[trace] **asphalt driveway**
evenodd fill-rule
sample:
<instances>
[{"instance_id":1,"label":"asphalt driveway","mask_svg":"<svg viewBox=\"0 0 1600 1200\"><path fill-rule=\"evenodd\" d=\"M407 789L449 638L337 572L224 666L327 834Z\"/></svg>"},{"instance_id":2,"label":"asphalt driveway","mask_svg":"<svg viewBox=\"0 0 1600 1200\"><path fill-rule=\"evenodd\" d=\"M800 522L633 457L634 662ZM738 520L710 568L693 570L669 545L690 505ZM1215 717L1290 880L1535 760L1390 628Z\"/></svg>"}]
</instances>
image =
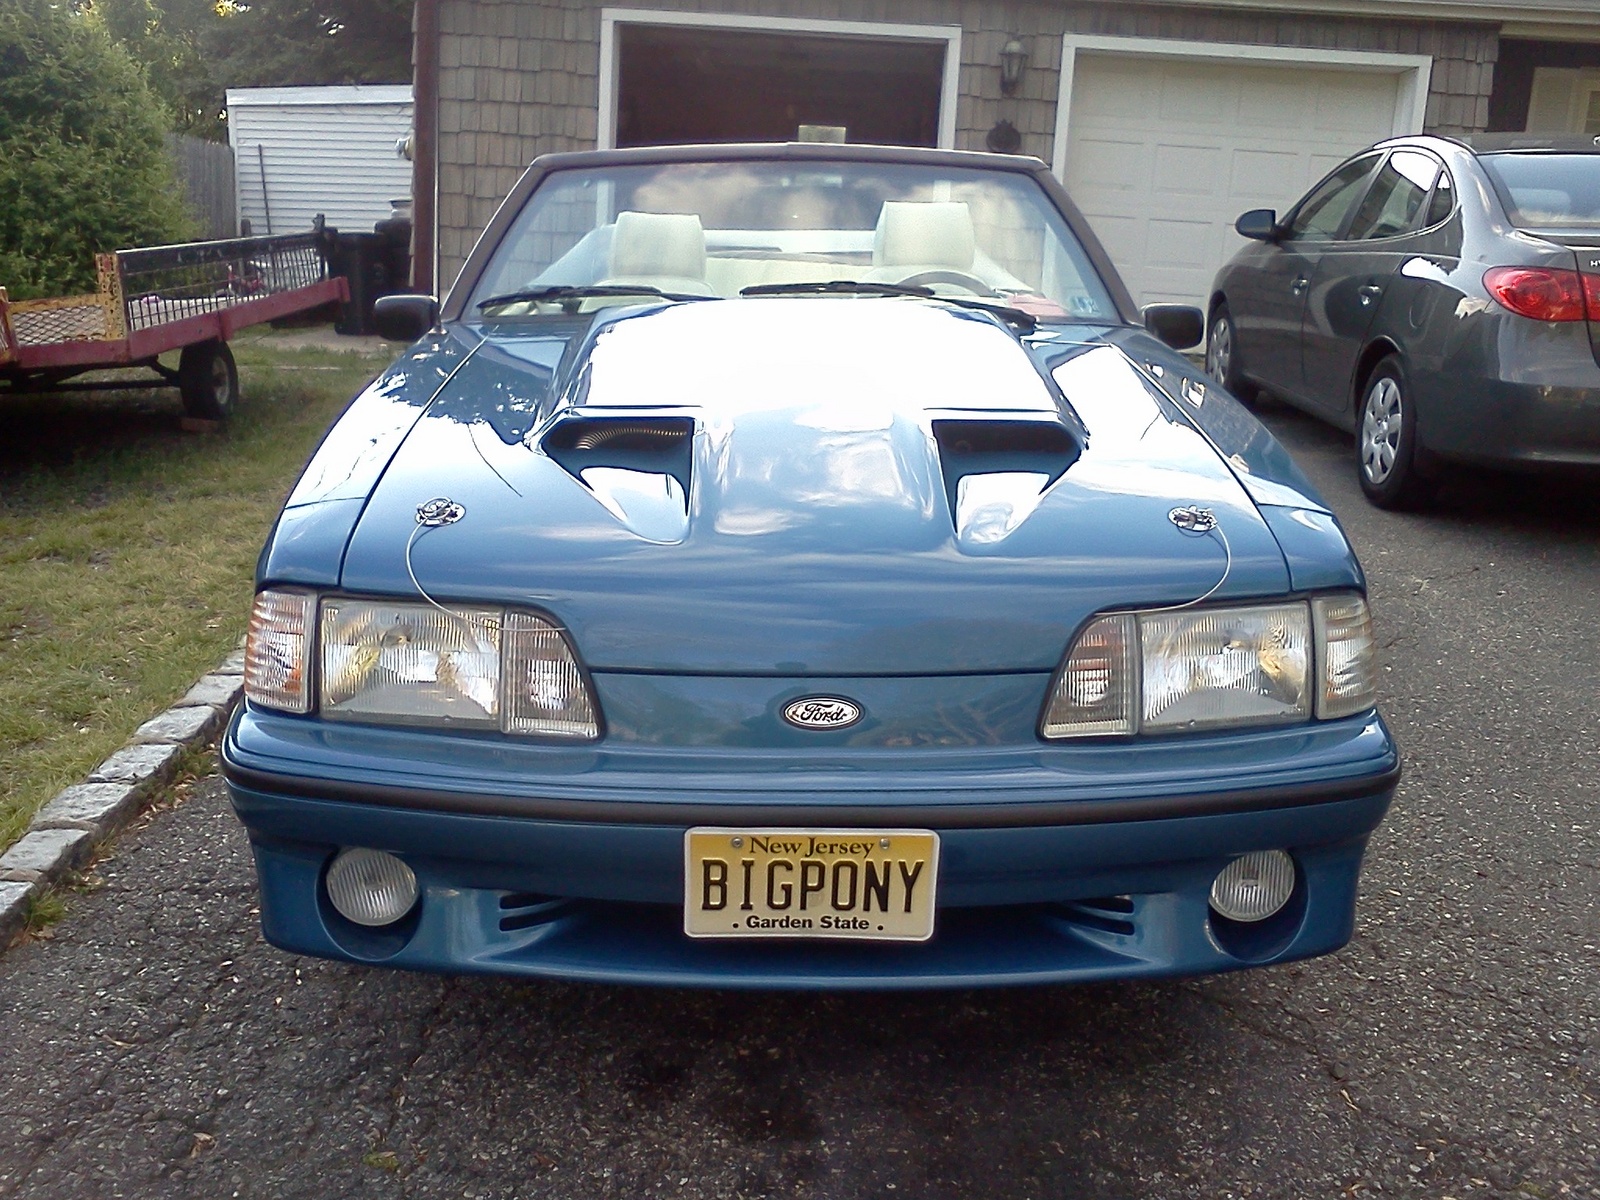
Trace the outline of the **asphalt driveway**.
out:
<instances>
[{"instance_id":1,"label":"asphalt driveway","mask_svg":"<svg viewBox=\"0 0 1600 1200\"><path fill-rule=\"evenodd\" d=\"M1400 797L1369 858L1355 942L1340 955L1292 967L1172 984L884 997L760 995L631 990L403 975L287 957L259 941L246 843L214 778L125 837L52 937L0 956L0 1197L165 1196L791 1197L1600 1197L1600 504L1600 490L1490 478L1469 481L1427 518L1381 514L1359 499L1344 438L1280 408L1267 416L1341 512L1370 572L1385 663L1384 705L1408 759Z\"/></svg>"}]
</instances>

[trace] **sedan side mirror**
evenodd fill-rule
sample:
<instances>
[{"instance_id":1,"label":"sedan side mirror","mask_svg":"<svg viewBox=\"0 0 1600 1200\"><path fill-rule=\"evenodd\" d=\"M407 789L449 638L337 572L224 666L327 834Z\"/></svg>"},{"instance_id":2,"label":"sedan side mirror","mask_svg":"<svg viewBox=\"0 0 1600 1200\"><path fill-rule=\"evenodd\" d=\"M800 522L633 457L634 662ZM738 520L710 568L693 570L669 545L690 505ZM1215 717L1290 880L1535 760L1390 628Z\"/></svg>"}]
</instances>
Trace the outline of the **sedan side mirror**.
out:
<instances>
[{"instance_id":1,"label":"sedan side mirror","mask_svg":"<svg viewBox=\"0 0 1600 1200\"><path fill-rule=\"evenodd\" d=\"M1275 209L1255 209L1242 214L1235 223L1235 229L1242 236L1249 239L1267 242L1275 241L1280 234Z\"/></svg>"},{"instance_id":2,"label":"sedan side mirror","mask_svg":"<svg viewBox=\"0 0 1600 1200\"><path fill-rule=\"evenodd\" d=\"M1143 307L1141 311L1146 329L1169 347L1181 351L1196 347L1204 338L1205 316L1198 307L1175 304L1151 304Z\"/></svg>"},{"instance_id":3,"label":"sedan side mirror","mask_svg":"<svg viewBox=\"0 0 1600 1200\"><path fill-rule=\"evenodd\" d=\"M378 298L373 305L373 321L377 332L384 340L406 343L414 342L437 322L439 311L438 299L430 295L406 294L394 294Z\"/></svg>"}]
</instances>

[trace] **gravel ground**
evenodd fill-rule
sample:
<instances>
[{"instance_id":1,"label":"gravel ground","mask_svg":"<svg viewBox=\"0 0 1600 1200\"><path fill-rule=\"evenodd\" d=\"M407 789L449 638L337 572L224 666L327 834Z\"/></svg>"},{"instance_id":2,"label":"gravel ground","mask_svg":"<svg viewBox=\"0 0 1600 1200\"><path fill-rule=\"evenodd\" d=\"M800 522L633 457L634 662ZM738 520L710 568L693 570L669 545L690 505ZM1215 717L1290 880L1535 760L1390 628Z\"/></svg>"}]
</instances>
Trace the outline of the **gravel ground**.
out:
<instances>
[{"instance_id":1,"label":"gravel ground","mask_svg":"<svg viewBox=\"0 0 1600 1200\"><path fill-rule=\"evenodd\" d=\"M1283 968L1170 984L904 996L793 996L629 990L406 975L289 957L260 942L246 842L216 779L204 781L128 835L53 933L0 959L0 1196L817 1197L1600 1197L1600 637L1600 509L1594 489L1484 477L1456 487L1433 516L1395 516L1367 508L1353 487L1345 439L1281 408L1265 414L1340 510L1370 572L1385 656L1385 708L1407 753L1407 780L1370 854L1355 942L1338 956Z\"/></svg>"}]
</instances>

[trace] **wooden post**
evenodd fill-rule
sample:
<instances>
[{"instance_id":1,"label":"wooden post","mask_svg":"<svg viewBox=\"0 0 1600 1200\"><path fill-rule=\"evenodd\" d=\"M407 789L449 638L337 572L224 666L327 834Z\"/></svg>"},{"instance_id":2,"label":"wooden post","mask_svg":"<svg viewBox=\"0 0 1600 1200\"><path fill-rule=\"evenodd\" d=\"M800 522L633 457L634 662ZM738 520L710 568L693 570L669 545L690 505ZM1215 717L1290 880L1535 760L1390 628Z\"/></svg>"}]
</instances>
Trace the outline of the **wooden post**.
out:
<instances>
[{"instance_id":1,"label":"wooden post","mask_svg":"<svg viewBox=\"0 0 1600 1200\"><path fill-rule=\"evenodd\" d=\"M115 254L100 253L95 256L98 282L97 289L104 318L103 340L113 341L125 339L128 335L128 320L119 261Z\"/></svg>"},{"instance_id":2,"label":"wooden post","mask_svg":"<svg viewBox=\"0 0 1600 1200\"><path fill-rule=\"evenodd\" d=\"M415 292L434 295L436 287L437 233L436 209L440 40L439 0L415 0L414 65L413 209L412 258L411 286Z\"/></svg>"},{"instance_id":3,"label":"wooden post","mask_svg":"<svg viewBox=\"0 0 1600 1200\"><path fill-rule=\"evenodd\" d=\"M9 301L8 292L4 287L0 287L0 365L10 361L15 357L17 344L10 325L9 316Z\"/></svg>"}]
</instances>

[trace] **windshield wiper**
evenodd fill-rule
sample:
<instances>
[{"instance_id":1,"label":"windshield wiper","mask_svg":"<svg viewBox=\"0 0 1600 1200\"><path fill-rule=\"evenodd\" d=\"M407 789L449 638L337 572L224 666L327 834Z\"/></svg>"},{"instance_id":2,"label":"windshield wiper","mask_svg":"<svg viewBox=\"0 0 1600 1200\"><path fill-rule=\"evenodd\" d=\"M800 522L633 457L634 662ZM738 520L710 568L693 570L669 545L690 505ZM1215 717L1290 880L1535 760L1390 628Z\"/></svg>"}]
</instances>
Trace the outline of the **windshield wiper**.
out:
<instances>
[{"instance_id":1,"label":"windshield wiper","mask_svg":"<svg viewBox=\"0 0 1600 1200\"><path fill-rule=\"evenodd\" d=\"M831 281L807 281L753 285L741 289L740 295L748 297L778 295L823 294L852 294L906 296L934 298L931 287L840 279Z\"/></svg>"},{"instance_id":2,"label":"windshield wiper","mask_svg":"<svg viewBox=\"0 0 1600 1200\"><path fill-rule=\"evenodd\" d=\"M927 286L848 280L834 280L822 282L797 282L754 285L741 289L740 295L746 297L793 295L851 294L864 295L901 296L934 300L970 310L987 312L1025 332L1031 332L1039 323L1033 314L1020 309L974 297L970 298L937 294Z\"/></svg>"},{"instance_id":3,"label":"windshield wiper","mask_svg":"<svg viewBox=\"0 0 1600 1200\"><path fill-rule=\"evenodd\" d=\"M648 284L619 285L550 285L511 292L492 296L478 303L476 307L480 312L489 308L518 303L551 302L574 302L589 298L643 296L677 300L699 300L713 297L669 292ZM567 311L577 311L574 303Z\"/></svg>"}]
</instances>

